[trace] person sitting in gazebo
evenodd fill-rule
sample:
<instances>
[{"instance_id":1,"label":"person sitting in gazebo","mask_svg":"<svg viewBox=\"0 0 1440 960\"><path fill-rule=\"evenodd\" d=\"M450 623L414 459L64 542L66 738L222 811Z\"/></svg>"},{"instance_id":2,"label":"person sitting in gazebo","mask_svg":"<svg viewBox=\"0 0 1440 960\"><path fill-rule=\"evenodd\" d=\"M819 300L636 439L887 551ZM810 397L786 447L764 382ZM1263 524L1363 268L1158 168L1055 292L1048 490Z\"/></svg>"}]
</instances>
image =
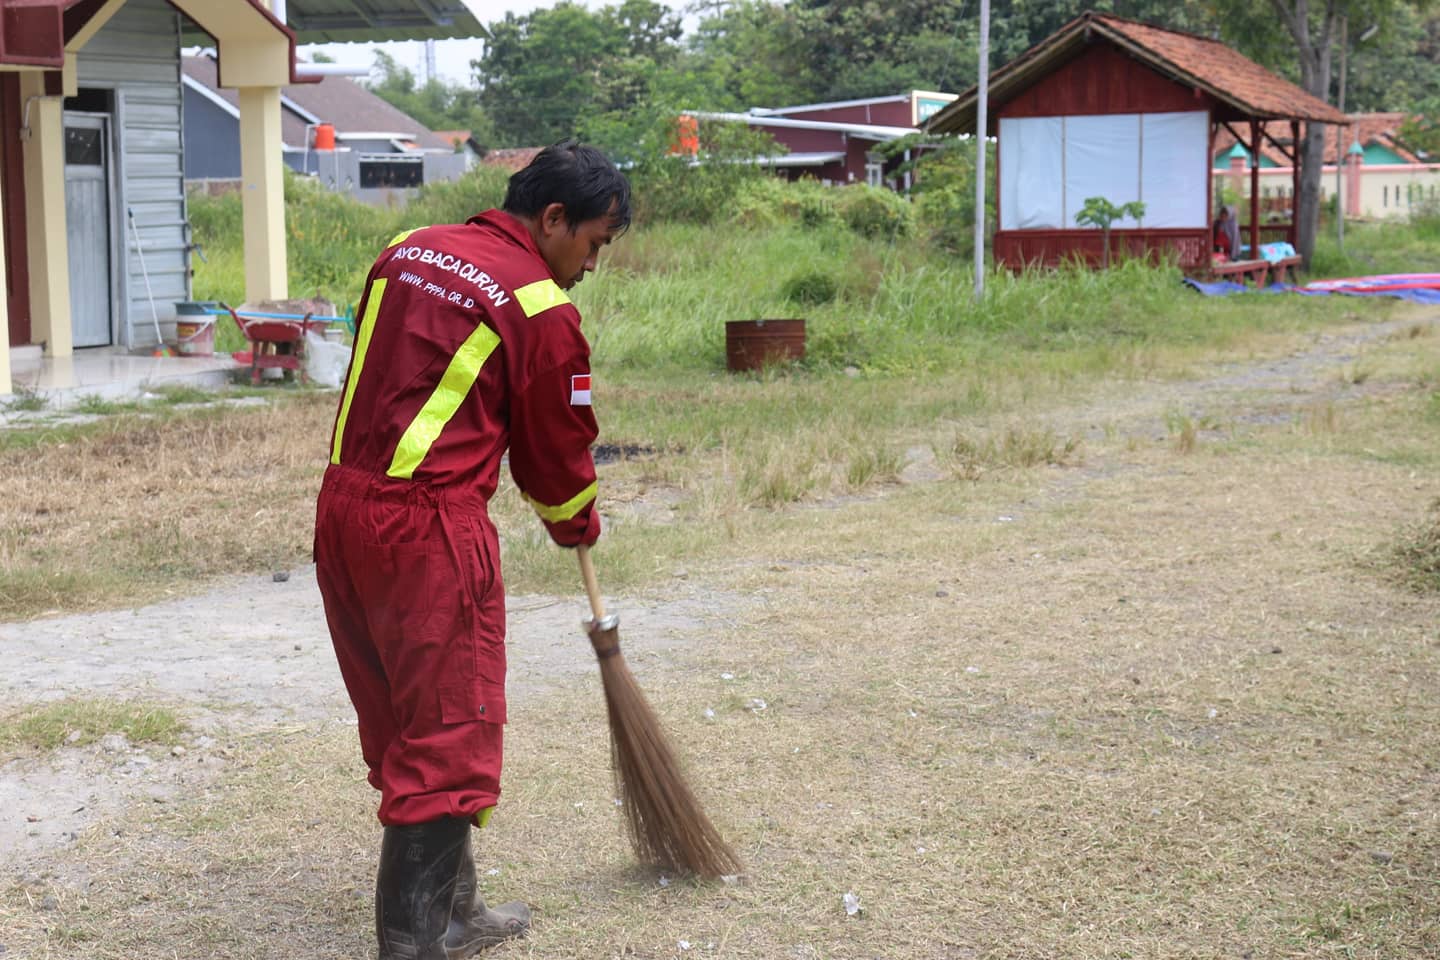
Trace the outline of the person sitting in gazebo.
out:
<instances>
[{"instance_id":1,"label":"person sitting in gazebo","mask_svg":"<svg viewBox=\"0 0 1440 960\"><path fill-rule=\"evenodd\" d=\"M1213 249L1219 259L1239 259L1240 240L1237 208L1232 205L1221 205L1218 216L1214 224L1213 235Z\"/></svg>"}]
</instances>

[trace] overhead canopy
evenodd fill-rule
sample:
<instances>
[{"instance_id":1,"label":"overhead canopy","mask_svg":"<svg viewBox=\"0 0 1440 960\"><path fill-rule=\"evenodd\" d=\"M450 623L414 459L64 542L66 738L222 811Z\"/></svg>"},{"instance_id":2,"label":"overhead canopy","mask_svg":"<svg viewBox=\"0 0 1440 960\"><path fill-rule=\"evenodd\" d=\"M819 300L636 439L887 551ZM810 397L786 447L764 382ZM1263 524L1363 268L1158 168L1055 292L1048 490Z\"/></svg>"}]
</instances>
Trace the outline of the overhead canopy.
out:
<instances>
[{"instance_id":1,"label":"overhead canopy","mask_svg":"<svg viewBox=\"0 0 1440 960\"><path fill-rule=\"evenodd\" d=\"M287 0L287 19L301 43L464 38L486 35L484 28L462 0Z\"/></svg>"},{"instance_id":2,"label":"overhead canopy","mask_svg":"<svg viewBox=\"0 0 1440 960\"><path fill-rule=\"evenodd\" d=\"M286 24L294 31L297 43L356 42L465 38L486 36L486 29L462 0L288 0L284 3ZM185 37L187 43L202 44L206 42L202 36Z\"/></svg>"},{"instance_id":3,"label":"overhead canopy","mask_svg":"<svg viewBox=\"0 0 1440 960\"><path fill-rule=\"evenodd\" d=\"M1087 12L1014 60L993 72L988 81L991 108L1006 102L1081 53L1093 42L1106 41L1165 77L1207 95L1229 109L1231 119L1302 120L1331 124L1345 124L1345 116L1327 103L1264 68L1219 41L1152 26L1117 17ZM943 133L974 133L977 120L978 92L974 86L932 117L926 129ZM991 112L987 133L993 133L996 113Z\"/></svg>"}]
</instances>

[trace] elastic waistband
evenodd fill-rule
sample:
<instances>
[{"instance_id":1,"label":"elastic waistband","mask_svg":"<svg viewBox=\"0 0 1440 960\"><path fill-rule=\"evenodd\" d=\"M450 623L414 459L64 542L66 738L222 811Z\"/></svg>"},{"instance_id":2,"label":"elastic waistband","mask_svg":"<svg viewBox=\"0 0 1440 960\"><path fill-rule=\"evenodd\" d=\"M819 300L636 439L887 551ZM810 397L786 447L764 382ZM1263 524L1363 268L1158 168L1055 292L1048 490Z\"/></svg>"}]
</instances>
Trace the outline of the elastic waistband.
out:
<instances>
[{"instance_id":1,"label":"elastic waistband","mask_svg":"<svg viewBox=\"0 0 1440 960\"><path fill-rule=\"evenodd\" d=\"M360 498L436 508L445 507L485 512L487 498L471 484L441 485L396 478L340 464L330 464L324 476L323 489Z\"/></svg>"}]
</instances>

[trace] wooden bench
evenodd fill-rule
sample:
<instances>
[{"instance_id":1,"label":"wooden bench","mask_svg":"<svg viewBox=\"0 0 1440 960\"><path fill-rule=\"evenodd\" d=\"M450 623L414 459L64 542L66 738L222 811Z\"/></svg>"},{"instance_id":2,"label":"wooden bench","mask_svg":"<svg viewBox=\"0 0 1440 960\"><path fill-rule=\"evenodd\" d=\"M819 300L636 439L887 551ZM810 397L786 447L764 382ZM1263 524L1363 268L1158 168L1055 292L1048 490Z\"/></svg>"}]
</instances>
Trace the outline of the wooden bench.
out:
<instances>
[{"instance_id":1,"label":"wooden bench","mask_svg":"<svg viewBox=\"0 0 1440 960\"><path fill-rule=\"evenodd\" d=\"M1244 283L1248 281L1258 288L1264 288L1267 284L1271 263L1263 259L1224 262L1211 264L1210 271L1215 278L1238 278L1239 282Z\"/></svg>"},{"instance_id":2,"label":"wooden bench","mask_svg":"<svg viewBox=\"0 0 1440 960\"><path fill-rule=\"evenodd\" d=\"M1299 268L1301 264L1301 256L1287 256L1270 264L1274 271L1274 282L1279 283L1288 283L1289 276L1288 271L1293 268L1298 278Z\"/></svg>"}]
</instances>

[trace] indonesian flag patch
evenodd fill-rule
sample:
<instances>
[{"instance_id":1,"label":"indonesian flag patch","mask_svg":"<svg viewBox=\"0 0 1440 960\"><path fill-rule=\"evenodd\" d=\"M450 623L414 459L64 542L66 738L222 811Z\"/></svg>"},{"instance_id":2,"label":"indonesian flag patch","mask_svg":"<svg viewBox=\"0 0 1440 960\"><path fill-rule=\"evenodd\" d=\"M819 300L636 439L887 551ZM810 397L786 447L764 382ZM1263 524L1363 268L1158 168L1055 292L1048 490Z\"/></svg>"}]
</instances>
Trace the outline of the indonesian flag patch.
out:
<instances>
[{"instance_id":1,"label":"indonesian flag patch","mask_svg":"<svg viewBox=\"0 0 1440 960\"><path fill-rule=\"evenodd\" d=\"M591 375L587 373L572 375L571 380L571 387L570 404L588 406L592 405L591 396Z\"/></svg>"}]
</instances>

